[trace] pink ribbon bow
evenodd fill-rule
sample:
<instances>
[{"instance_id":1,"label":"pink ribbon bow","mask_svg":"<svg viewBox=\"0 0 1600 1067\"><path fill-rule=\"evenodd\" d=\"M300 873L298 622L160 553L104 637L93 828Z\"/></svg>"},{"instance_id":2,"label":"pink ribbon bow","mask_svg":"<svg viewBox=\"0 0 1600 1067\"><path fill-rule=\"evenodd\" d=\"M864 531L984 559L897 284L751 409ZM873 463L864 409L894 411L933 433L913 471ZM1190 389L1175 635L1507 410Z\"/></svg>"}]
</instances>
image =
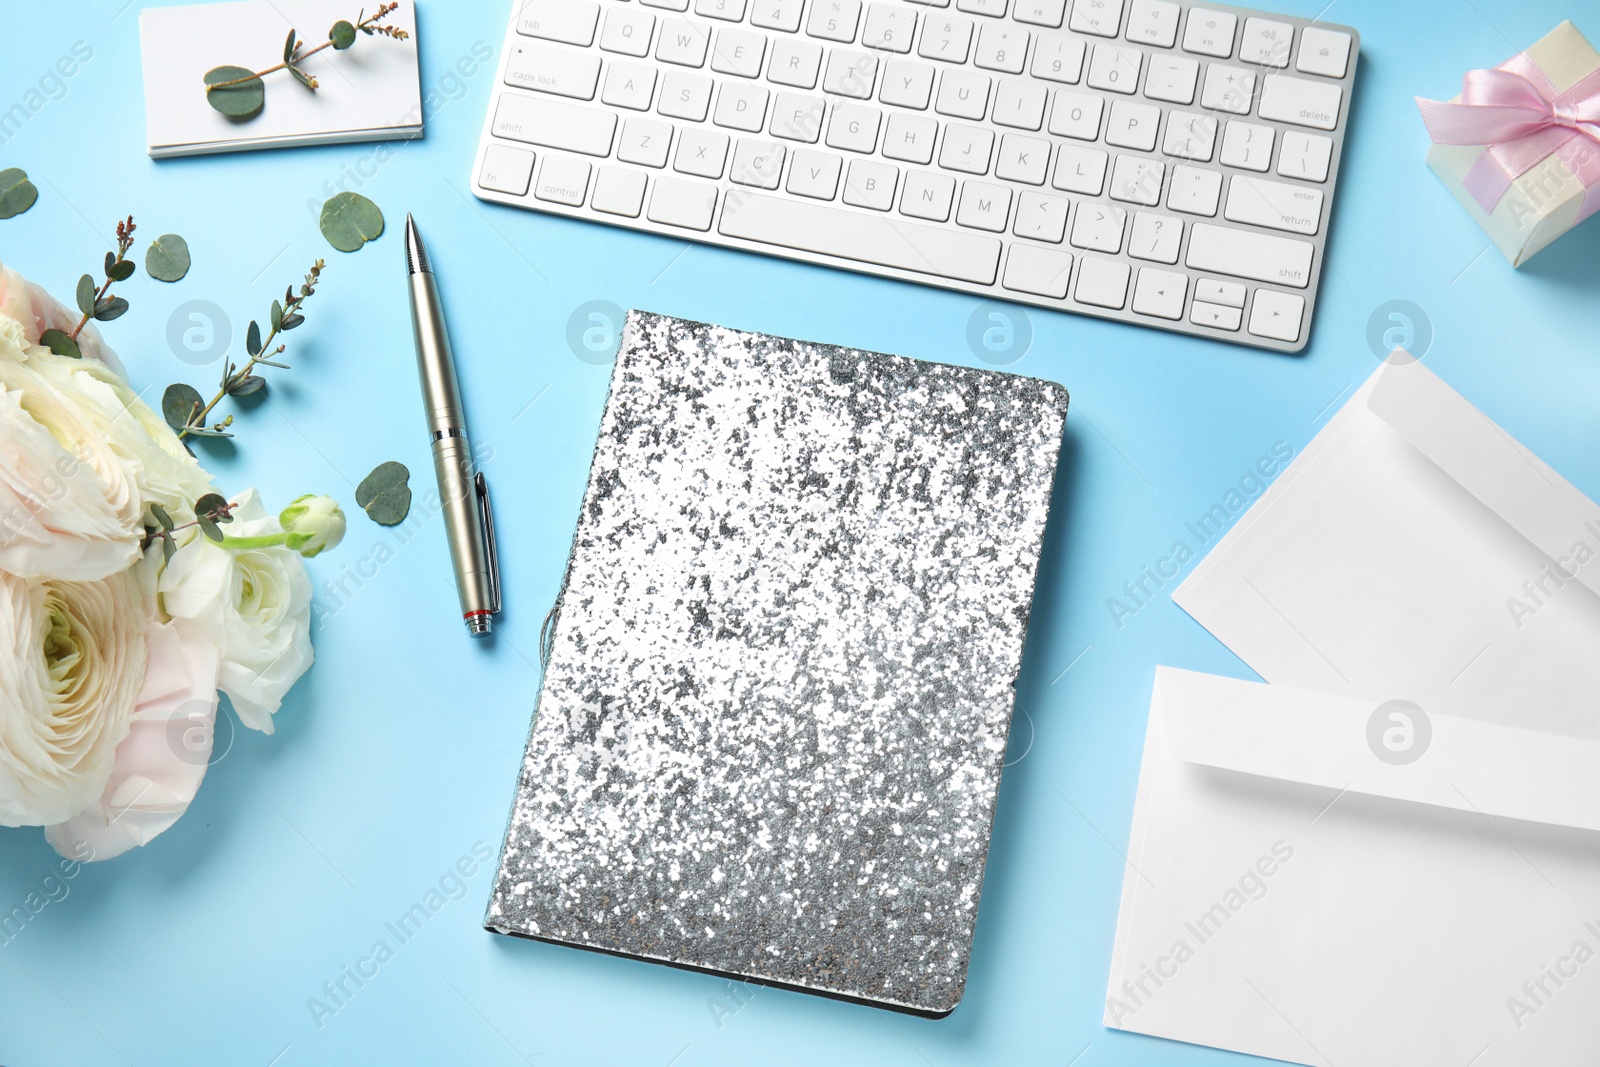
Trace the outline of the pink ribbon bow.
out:
<instances>
[{"instance_id":1,"label":"pink ribbon bow","mask_svg":"<svg viewBox=\"0 0 1600 1067\"><path fill-rule=\"evenodd\" d=\"M1415 98L1432 140L1439 144L1488 146L1463 180L1463 185L1486 212L1493 211L1513 181L1550 156L1557 155L1587 190L1576 221L1581 221L1600 209L1600 68L1563 92L1558 92L1540 68L1523 52L1498 68L1467 72L1458 102L1450 103Z\"/></svg>"}]
</instances>

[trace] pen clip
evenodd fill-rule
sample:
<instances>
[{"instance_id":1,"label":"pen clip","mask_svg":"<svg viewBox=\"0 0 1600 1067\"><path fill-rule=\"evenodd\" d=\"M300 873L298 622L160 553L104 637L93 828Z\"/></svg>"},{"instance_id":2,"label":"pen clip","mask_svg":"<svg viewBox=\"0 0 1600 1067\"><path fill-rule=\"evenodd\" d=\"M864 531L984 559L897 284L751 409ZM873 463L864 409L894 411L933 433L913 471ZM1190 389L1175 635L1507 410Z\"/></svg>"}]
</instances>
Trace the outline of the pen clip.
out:
<instances>
[{"instance_id":1,"label":"pen clip","mask_svg":"<svg viewBox=\"0 0 1600 1067\"><path fill-rule=\"evenodd\" d=\"M490 600L490 609L493 614L500 614L502 607L502 600L499 564L492 509L485 477L481 471L474 476L474 486L485 543L485 548L489 570Z\"/></svg>"}]
</instances>

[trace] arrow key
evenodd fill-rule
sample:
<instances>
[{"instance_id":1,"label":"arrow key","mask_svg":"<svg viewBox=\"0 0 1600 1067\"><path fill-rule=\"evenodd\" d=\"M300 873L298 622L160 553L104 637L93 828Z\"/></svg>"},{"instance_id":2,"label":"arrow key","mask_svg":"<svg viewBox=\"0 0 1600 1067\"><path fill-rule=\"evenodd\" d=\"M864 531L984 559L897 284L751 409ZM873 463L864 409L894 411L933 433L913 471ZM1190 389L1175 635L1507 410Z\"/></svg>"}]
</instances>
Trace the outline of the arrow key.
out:
<instances>
[{"instance_id":1,"label":"arrow key","mask_svg":"<svg viewBox=\"0 0 1600 1067\"><path fill-rule=\"evenodd\" d=\"M1224 330L1238 331L1242 316L1242 310L1199 300L1195 300L1191 307L1190 322L1195 324Z\"/></svg>"},{"instance_id":2,"label":"arrow key","mask_svg":"<svg viewBox=\"0 0 1600 1067\"><path fill-rule=\"evenodd\" d=\"M1134 312L1174 320L1180 320L1187 291L1188 278L1185 274L1145 267L1139 270L1132 306Z\"/></svg>"},{"instance_id":3,"label":"arrow key","mask_svg":"<svg viewBox=\"0 0 1600 1067\"><path fill-rule=\"evenodd\" d=\"M1304 297L1265 289L1256 289L1247 331L1254 335L1291 343L1299 340L1305 304Z\"/></svg>"}]
</instances>

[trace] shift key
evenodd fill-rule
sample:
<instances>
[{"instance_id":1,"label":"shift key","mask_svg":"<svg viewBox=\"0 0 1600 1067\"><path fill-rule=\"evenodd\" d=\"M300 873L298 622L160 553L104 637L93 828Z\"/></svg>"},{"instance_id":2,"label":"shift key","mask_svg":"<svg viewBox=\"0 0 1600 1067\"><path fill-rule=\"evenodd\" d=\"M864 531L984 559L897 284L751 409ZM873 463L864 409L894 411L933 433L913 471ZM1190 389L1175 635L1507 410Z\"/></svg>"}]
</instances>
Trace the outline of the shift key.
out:
<instances>
[{"instance_id":1,"label":"shift key","mask_svg":"<svg viewBox=\"0 0 1600 1067\"><path fill-rule=\"evenodd\" d=\"M553 99L506 93L501 95L492 131L495 136L537 145L601 157L609 154L616 126L616 116L610 112L567 103Z\"/></svg>"},{"instance_id":2,"label":"shift key","mask_svg":"<svg viewBox=\"0 0 1600 1067\"><path fill-rule=\"evenodd\" d=\"M1309 284L1313 245L1304 241L1195 222L1191 227L1186 266L1195 269L1306 289Z\"/></svg>"}]
</instances>

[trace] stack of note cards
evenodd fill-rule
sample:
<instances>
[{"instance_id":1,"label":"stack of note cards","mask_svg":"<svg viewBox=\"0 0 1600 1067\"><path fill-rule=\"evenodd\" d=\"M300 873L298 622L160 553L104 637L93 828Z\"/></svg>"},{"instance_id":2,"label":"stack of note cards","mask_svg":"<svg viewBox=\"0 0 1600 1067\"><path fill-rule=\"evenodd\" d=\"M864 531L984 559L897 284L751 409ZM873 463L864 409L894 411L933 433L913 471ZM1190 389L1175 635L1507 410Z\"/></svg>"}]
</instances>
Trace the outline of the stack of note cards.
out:
<instances>
[{"instance_id":1,"label":"stack of note cards","mask_svg":"<svg viewBox=\"0 0 1600 1067\"><path fill-rule=\"evenodd\" d=\"M209 106L203 76L215 67L229 65L262 72L283 62L284 41L292 28L300 34L302 54L326 41L335 22L352 19L351 4L326 0L245 0L238 2L146 9L140 17L149 156L163 158L268 148L410 138L422 135L423 116L413 4L405 2L382 23L407 32L407 40L361 34L347 50L328 48L304 60L303 67L321 86L313 92L284 69L265 75L265 104L260 114L246 121L234 121Z\"/></svg>"},{"instance_id":2,"label":"stack of note cards","mask_svg":"<svg viewBox=\"0 0 1600 1067\"><path fill-rule=\"evenodd\" d=\"M1046 381L765 336L635 312L628 320L551 635L549 659L486 922L490 929L931 1015L949 1013L962 995L1067 401L1065 389Z\"/></svg>"}]
</instances>

